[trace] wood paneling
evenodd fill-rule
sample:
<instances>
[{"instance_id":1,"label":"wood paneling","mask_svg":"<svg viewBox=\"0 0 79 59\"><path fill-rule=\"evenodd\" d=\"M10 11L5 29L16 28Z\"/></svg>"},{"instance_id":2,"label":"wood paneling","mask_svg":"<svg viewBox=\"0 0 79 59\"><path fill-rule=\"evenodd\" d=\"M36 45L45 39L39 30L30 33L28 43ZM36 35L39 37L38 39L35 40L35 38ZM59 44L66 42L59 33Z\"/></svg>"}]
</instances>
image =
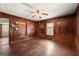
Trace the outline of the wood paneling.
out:
<instances>
[{"instance_id":1,"label":"wood paneling","mask_svg":"<svg viewBox=\"0 0 79 59\"><path fill-rule=\"evenodd\" d=\"M35 33L34 32L34 30L33 30L34 27L34 21L32 21L19 17L8 14L1 12L0 13L0 18L8 18L9 20L9 29L10 29L9 33L9 37L10 43L14 43L12 42L19 40L21 37L22 32L23 28L22 29L20 28L25 25L20 24L16 24L16 22L20 23L21 22L26 24L25 27L27 27L26 25L28 25L30 27L33 27L33 28L32 28L31 28L31 32L32 31L33 31L33 32L32 32L31 33L30 36ZM15 27L12 27L12 23L14 26ZM26 35L27 33L27 28L26 29ZM18 30L15 29L18 28ZM31 26L30 25L31 23ZM24 35L23 34L23 36L24 36ZM28 35L27 34L27 36L28 36Z\"/></svg>"},{"instance_id":2,"label":"wood paneling","mask_svg":"<svg viewBox=\"0 0 79 59\"><path fill-rule=\"evenodd\" d=\"M2 25L0 23L0 37L2 37Z\"/></svg>"},{"instance_id":3,"label":"wood paneling","mask_svg":"<svg viewBox=\"0 0 79 59\"><path fill-rule=\"evenodd\" d=\"M37 31L36 32L38 35L38 37L45 38L53 39L52 38L53 36L50 36L46 34L46 23L54 23L54 36L60 35L67 35L72 34L70 35L75 35L75 15L70 15L72 16L66 16L53 19L51 19L43 21L37 22L36 27Z\"/></svg>"},{"instance_id":4,"label":"wood paneling","mask_svg":"<svg viewBox=\"0 0 79 59\"><path fill-rule=\"evenodd\" d=\"M41 38L45 38L52 39L53 37L56 38L56 36L62 35L60 36L65 35L70 35L68 34L73 35L75 35L75 31L76 33L75 29L76 25L75 27L75 15L61 17L47 20L37 22L31 21L30 21L26 19L11 15L4 13L0 13L0 18L9 18L10 32L9 31L10 37L11 41L10 39L11 42L14 41L18 40L22 32L21 30L22 30L20 26L24 26L20 24L17 25L16 22L22 22L26 24L26 35L31 37L32 36L38 37ZM46 23L54 23L54 36L50 36L46 34ZM12 24L16 25L14 26L18 28L18 30L16 30L13 26L12 28Z\"/></svg>"},{"instance_id":5,"label":"wood paneling","mask_svg":"<svg viewBox=\"0 0 79 59\"><path fill-rule=\"evenodd\" d=\"M76 45L78 52L77 50L79 56L79 3L76 11Z\"/></svg>"},{"instance_id":6,"label":"wood paneling","mask_svg":"<svg viewBox=\"0 0 79 59\"><path fill-rule=\"evenodd\" d=\"M35 32L35 22L31 22L27 21L27 36L31 36L29 35L33 36Z\"/></svg>"},{"instance_id":7,"label":"wood paneling","mask_svg":"<svg viewBox=\"0 0 79 59\"><path fill-rule=\"evenodd\" d=\"M79 37L79 4L76 11L76 32L78 39Z\"/></svg>"}]
</instances>

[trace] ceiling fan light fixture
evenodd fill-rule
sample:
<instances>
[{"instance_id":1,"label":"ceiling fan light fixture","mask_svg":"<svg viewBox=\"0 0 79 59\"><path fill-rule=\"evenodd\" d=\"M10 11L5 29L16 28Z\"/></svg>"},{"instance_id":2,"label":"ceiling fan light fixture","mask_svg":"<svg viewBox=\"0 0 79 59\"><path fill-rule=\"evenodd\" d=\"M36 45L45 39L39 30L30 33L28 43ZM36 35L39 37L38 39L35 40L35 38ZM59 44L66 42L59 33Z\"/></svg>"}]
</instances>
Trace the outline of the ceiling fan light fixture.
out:
<instances>
[{"instance_id":1,"label":"ceiling fan light fixture","mask_svg":"<svg viewBox=\"0 0 79 59\"><path fill-rule=\"evenodd\" d=\"M47 12L46 14L45 11L42 9L38 9L35 11L27 11L33 14L32 18L37 17L42 18L43 14L44 16L48 16Z\"/></svg>"}]
</instances>

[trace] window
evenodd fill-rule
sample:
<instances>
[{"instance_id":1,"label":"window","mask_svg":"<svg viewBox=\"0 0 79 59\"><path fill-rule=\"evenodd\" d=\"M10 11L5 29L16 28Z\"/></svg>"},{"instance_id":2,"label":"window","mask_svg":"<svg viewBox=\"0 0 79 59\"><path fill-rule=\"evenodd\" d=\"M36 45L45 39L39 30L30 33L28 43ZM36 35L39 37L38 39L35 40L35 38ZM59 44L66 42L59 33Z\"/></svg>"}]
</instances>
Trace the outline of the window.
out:
<instances>
[{"instance_id":1,"label":"window","mask_svg":"<svg viewBox=\"0 0 79 59\"><path fill-rule=\"evenodd\" d=\"M52 23L47 23L46 26L47 31L47 35L54 35L54 24Z\"/></svg>"},{"instance_id":2,"label":"window","mask_svg":"<svg viewBox=\"0 0 79 59\"><path fill-rule=\"evenodd\" d=\"M7 24L2 24L2 36L9 36L9 25Z\"/></svg>"}]
</instances>

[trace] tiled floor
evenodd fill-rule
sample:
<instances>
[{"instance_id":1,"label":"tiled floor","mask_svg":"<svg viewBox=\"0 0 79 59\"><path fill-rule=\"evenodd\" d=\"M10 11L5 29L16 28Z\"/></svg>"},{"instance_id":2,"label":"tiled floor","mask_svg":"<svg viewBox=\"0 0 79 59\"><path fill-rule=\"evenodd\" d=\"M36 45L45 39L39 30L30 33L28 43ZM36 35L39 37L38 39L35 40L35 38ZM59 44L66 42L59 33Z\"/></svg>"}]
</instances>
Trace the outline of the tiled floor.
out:
<instances>
[{"instance_id":1,"label":"tiled floor","mask_svg":"<svg viewBox=\"0 0 79 59\"><path fill-rule=\"evenodd\" d=\"M16 43L12 44L8 45L10 44L0 44L0 55L4 55L2 56L7 55L11 55L9 56L13 55L11 56L15 55L20 56L71 56L69 55L73 56L77 56L78 54L78 49L75 47L78 45L79 46L78 40L76 43L77 45L75 45L75 40L73 44L69 42L68 44L66 41L62 41L65 43L62 43L60 39L58 40L60 41L51 40L47 39L33 38L27 39L29 38L26 38L22 41L20 41ZM61 38L63 40L66 38ZM66 36L67 40L69 37L70 40L69 36L68 38ZM60 37L56 38L58 39ZM3 41L5 41L4 39Z\"/></svg>"}]
</instances>

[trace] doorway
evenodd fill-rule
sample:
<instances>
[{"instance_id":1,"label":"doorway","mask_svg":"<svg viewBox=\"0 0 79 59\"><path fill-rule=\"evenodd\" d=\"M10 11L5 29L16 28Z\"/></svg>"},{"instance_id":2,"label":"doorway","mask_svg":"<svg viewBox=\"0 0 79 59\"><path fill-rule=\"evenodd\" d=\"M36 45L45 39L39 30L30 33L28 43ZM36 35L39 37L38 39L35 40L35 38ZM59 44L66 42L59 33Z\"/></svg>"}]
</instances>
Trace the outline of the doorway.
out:
<instances>
[{"instance_id":1,"label":"doorway","mask_svg":"<svg viewBox=\"0 0 79 59\"><path fill-rule=\"evenodd\" d=\"M0 18L0 44L9 44L9 19L5 18Z\"/></svg>"}]
</instances>

